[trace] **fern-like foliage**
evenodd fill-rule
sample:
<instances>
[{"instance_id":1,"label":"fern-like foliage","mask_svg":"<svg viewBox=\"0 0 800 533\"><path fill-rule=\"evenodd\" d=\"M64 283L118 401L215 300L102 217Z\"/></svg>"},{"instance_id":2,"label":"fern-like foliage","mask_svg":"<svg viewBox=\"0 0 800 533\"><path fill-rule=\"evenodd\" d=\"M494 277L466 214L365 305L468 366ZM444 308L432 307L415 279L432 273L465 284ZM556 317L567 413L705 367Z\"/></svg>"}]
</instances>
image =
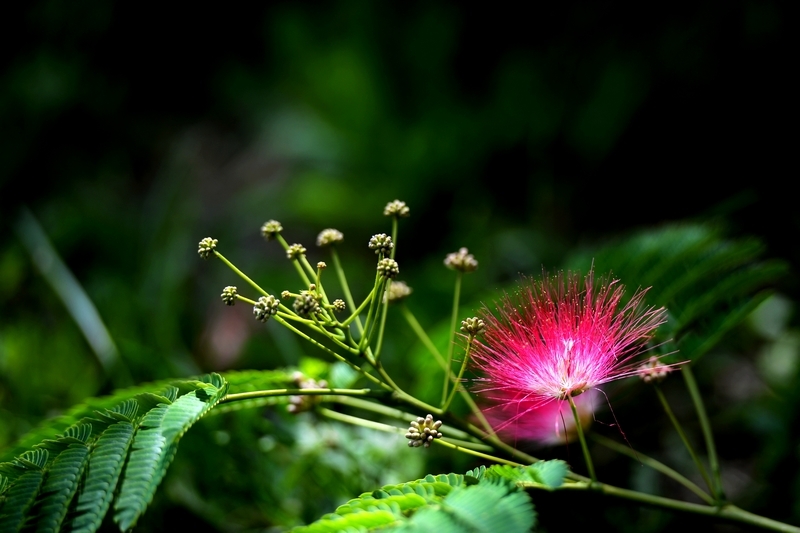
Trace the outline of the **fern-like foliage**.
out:
<instances>
[{"instance_id":1,"label":"fern-like foliage","mask_svg":"<svg viewBox=\"0 0 800 533\"><path fill-rule=\"evenodd\" d=\"M378 490L362 494L311 524L293 529L293 533L323 533L388 531L408 533L455 533L528 532L535 524L536 517L530 497L521 488L534 484L549 488L556 488L562 484L567 471L564 461L545 461L526 467L496 466L471 470L464 475L452 474L432 476L406 483L385 486Z\"/></svg>"},{"instance_id":2,"label":"fern-like foliage","mask_svg":"<svg viewBox=\"0 0 800 533\"><path fill-rule=\"evenodd\" d=\"M661 330L664 339L672 339L677 342L681 359L695 360L710 350L727 332L738 324L771 294L770 286L788 270L784 262L763 260L764 246L757 239L725 240L715 228L703 225L677 225L644 232L594 250L586 251L568 261L568 265L586 272L593 262L596 273L611 272L630 287L650 287L646 299L649 305L664 306L669 310L670 320Z\"/></svg>"},{"instance_id":3,"label":"fern-like foliage","mask_svg":"<svg viewBox=\"0 0 800 533\"><path fill-rule=\"evenodd\" d=\"M32 531L43 532L69 531L92 532L98 529L113 502L115 521L123 531L130 529L146 509L176 452L178 443L188 428L215 406L227 394L229 383L218 374L211 374L197 379L155 383L117 392L110 397L90 399L63 416L44 424L25 437L14 449L27 445L28 449L0 464L0 532ZM56 438L43 438L60 431Z\"/></svg>"}]
</instances>

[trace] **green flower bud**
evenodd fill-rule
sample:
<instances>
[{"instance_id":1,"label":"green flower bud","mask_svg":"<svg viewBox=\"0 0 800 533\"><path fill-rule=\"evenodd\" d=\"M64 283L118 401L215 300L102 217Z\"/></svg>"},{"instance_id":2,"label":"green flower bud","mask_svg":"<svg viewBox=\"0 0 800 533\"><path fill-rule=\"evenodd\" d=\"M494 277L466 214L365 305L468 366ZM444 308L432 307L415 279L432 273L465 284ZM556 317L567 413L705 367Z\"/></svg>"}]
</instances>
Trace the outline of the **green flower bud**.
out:
<instances>
[{"instance_id":1,"label":"green flower bud","mask_svg":"<svg viewBox=\"0 0 800 533\"><path fill-rule=\"evenodd\" d=\"M473 255L468 253L468 248L463 247L457 252L451 253L447 255L444 261L445 266L453 270L464 272L471 272L477 269L478 264Z\"/></svg>"},{"instance_id":2,"label":"green flower bud","mask_svg":"<svg viewBox=\"0 0 800 533\"><path fill-rule=\"evenodd\" d=\"M317 263L317 269L319 270L323 270L327 268L327 264L325 262L321 261Z\"/></svg>"},{"instance_id":3,"label":"green flower bud","mask_svg":"<svg viewBox=\"0 0 800 533\"><path fill-rule=\"evenodd\" d=\"M399 273L399 268L398 264L395 260L388 258L384 258L379 261L377 267L378 271L382 277L390 279L396 277Z\"/></svg>"},{"instance_id":4,"label":"green flower bud","mask_svg":"<svg viewBox=\"0 0 800 533\"><path fill-rule=\"evenodd\" d=\"M260 297L253 308L253 312L256 319L262 322L266 322L269 318L277 313L280 301L272 295Z\"/></svg>"},{"instance_id":5,"label":"green flower bud","mask_svg":"<svg viewBox=\"0 0 800 533\"><path fill-rule=\"evenodd\" d=\"M207 259L212 254L216 247L218 240L207 237L199 241L198 249L198 253L202 259Z\"/></svg>"},{"instance_id":6,"label":"green flower bud","mask_svg":"<svg viewBox=\"0 0 800 533\"><path fill-rule=\"evenodd\" d=\"M291 295L290 291L286 290L285 290L281 292L281 298L286 299L288 299Z\"/></svg>"},{"instance_id":7,"label":"green flower bud","mask_svg":"<svg viewBox=\"0 0 800 533\"><path fill-rule=\"evenodd\" d=\"M405 203L399 200L395 200L388 203L384 210L384 216L408 217L410 215L410 211Z\"/></svg>"},{"instance_id":8,"label":"green flower bud","mask_svg":"<svg viewBox=\"0 0 800 533\"><path fill-rule=\"evenodd\" d=\"M288 259L296 259L305 254L307 249L300 244L295 243L289 246L286 252Z\"/></svg>"},{"instance_id":9,"label":"green flower bud","mask_svg":"<svg viewBox=\"0 0 800 533\"><path fill-rule=\"evenodd\" d=\"M300 295L295 300L293 304L294 311L300 316L307 317L319 312L319 302L314 294L309 291L301 291Z\"/></svg>"},{"instance_id":10,"label":"green flower bud","mask_svg":"<svg viewBox=\"0 0 800 533\"><path fill-rule=\"evenodd\" d=\"M468 334L473 337L485 329L485 325L484 321L476 317L472 317L466 319L461 322L461 331Z\"/></svg>"},{"instance_id":11,"label":"green flower bud","mask_svg":"<svg viewBox=\"0 0 800 533\"><path fill-rule=\"evenodd\" d=\"M335 312L342 312L346 309L346 305L344 301L341 299L337 299L332 302L332 305Z\"/></svg>"},{"instance_id":12,"label":"green flower bud","mask_svg":"<svg viewBox=\"0 0 800 533\"><path fill-rule=\"evenodd\" d=\"M233 286L226 286L223 290L221 297L225 305L232 306L234 305L236 301L237 291L237 287Z\"/></svg>"},{"instance_id":13,"label":"green flower bud","mask_svg":"<svg viewBox=\"0 0 800 533\"><path fill-rule=\"evenodd\" d=\"M393 249L394 245L392 241L391 237L384 233L380 233L372 236L369 242L369 248L375 251L376 254L382 254L386 255Z\"/></svg>"},{"instance_id":14,"label":"green flower bud","mask_svg":"<svg viewBox=\"0 0 800 533\"><path fill-rule=\"evenodd\" d=\"M444 435L438 431L442 424L440 420L434 421L432 415L428 414L425 418L419 417L414 422L413 420L405 436L409 441L408 443L409 447L418 447L422 446L428 448L433 440L441 438Z\"/></svg>"},{"instance_id":15,"label":"green flower bud","mask_svg":"<svg viewBox=\"0 0 800 533\"><path fill-rule=\"evenodd\" d=\"M343 241L343 234L338 230L332 228L328 228L319 233L317 237L316 244L321 247L339 243Z\"/></svg>"},{"instance_id":16,"label":"green flower bud","mask_svg":"<svg viewBox=\"0 0 800 533\"><path fill-rule=\"evenodd\" d=\"M282 232L283 228L279 221L273 220L269 220L263 224L261 228L261 232L263 236L266 240L271 240L275 238L278 234Z\"/></svg>"}]
</instances>

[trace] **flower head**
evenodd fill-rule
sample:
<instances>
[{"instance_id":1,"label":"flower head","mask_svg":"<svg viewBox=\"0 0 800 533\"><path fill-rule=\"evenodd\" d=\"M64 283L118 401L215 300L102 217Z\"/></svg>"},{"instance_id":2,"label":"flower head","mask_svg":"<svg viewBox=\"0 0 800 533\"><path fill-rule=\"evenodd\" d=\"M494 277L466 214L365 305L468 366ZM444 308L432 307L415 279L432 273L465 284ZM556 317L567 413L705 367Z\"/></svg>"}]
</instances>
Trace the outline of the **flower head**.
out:
<instances>
[{"instance_id":1,"label":"flower head","mask_svg":"<svg viewBox=\"0 0 800 533\"><path fill-rule=\"evenodd\" d=\"M318 234L316 242L318 247L327 246L334 244L339 243L343 241L343 233L336 229L330 228L323 230Z\"/></svg>"},{"instance_id":2,"label":"flower head","mask_svg":"<svg viewBox=\"0 0 800 533\"><path fill-rule=\"evenodd\" d=\"M546 276L521 288L516 302L506 295L499 309L499 317L485 311L483 341L477 341L473 349L473 363L483 375L477 382L490 399L514 403L525 402L530 410L550 402L576 396L599 385L639 373L638 362L631 361L642 352L658 326L666 321L666 309L643 306L644 291L637 291L627 303L623 303L624 286L614 279L595 282L591 271L582 283L578 274Z\"/></svg>"},{"instance_id":3,"label":"flower head","mask_svg":"<svg viewBox=\"0 0 800 533\"><path fill-rule=\"evenodd\" d=\"M399 200L395 200L390 202L385 206L384 211L384 216L407 217L410 215L410 211L408 207L405 202Z\"/></svg>"},{"instance_id":4,"label":"flower head","mask_svg":"<svg viewBox=\"0 0 800 533\"><path fill-rule=\"evenodd\" d=\"M458 252L454 252L447 255L444 261L445 266L450 269L465 272L471 272L477 269L478 264L473 255L469 253L467 248L461 247Z\"/></svg>"},{"instance_id":5,"label":"flower head","mask_svg":"<svg viewBox=\"0 0 800 533\"><path fill-rule=\"evenodd\" d=\"M270 240L275 239L278 234L282 232L283 228L279 221L273 220L269 220L262 225L261 230L262 235L266 240Z\"/></svg>"}]
</instances>

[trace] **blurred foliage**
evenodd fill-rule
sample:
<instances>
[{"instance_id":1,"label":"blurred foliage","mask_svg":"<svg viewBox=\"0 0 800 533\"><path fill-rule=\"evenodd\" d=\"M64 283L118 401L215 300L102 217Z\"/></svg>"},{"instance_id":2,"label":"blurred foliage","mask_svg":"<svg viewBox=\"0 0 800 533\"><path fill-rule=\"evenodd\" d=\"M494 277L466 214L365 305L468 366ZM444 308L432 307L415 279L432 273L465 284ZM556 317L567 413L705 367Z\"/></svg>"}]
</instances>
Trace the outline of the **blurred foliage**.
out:
<instances>
[{"instance_id":1,"label":"blurred foliage","mask_svg":"<svg viewBox=\"0 0 800 533\"><path fill-rule=\"evenodd\" d=\"M316 355L283 330L254 323L246 306L224 309L217 296L234 278L225 268L196 259L196 242L211 234L227 257L271 291L298 288L280 248L264 243L257 230L269 217L282 221L287 239L307 245L312 262L328 258L312 246L318 231L334 226L346 235L340 251L357 299L363 296L374 256L365 248L370 235L391 229L379 210L397 197L410 205L412 217L401 221L397 260L414 293L408 304L425 327L437 326L449 311L453 276L441 264L445 254L466 245L481 263L464 281L465 314L494 298L520 276L574 264L576 255L592 249L598 270L612 268L629 288L660 285L652 267L626 272L625 256L601 265L600 243L635 229L657 228L640 238L665 238L663 224L686 220L714 228L710 238L758 247L758 262L788 265L789 274L767 284L776 292L702 358L696 371L717 431L728 495L745 508L779 519L800 521L800 472L798 364L798 212L782 181L792 146L783 126L791 101L788 3L775 1L703 2L672 12L649 6L628 7L587 1L537 6L534 15L493 8L472 9L443 1L394 5L348 0L303 4L279 2L205 10L166 6L40 0L8 7L5 17L17 31L2 32L0 97L0 244L0 449L8 446L41 420L115 387L217 370L297 366L304 355ZM222 530L308 523L361 491L435 472L462 472L475 464L432 449L424 456L380 435L267 409L250 409L210 418L193 427L142 526L154 530L171 518ZM19 226L26 206L110 333L123 371L108 371L52 285L53 278L27 246ZM634 448L692 471L654 401L625 387L609 391L615 415ZM429 365L398 312L390 314L386 363L425 395L430 387L413 375ZM653 531L684 526L681 517L588 501L576 521L606 519L620 530ZM597 466L616 465L610 482L681 497L680 489L598 449ZM664 389L697 442L700 435L680 384L669 379ZM544 530L561 527L558 497L537 506ZM200 475L196 464L218 464L221 478ZM574 459L580 451L560 448L543 454ZM618 428L595 428L618 439ZM433 338L445 347L446 332Z\"/></svg>"}]
</instances>

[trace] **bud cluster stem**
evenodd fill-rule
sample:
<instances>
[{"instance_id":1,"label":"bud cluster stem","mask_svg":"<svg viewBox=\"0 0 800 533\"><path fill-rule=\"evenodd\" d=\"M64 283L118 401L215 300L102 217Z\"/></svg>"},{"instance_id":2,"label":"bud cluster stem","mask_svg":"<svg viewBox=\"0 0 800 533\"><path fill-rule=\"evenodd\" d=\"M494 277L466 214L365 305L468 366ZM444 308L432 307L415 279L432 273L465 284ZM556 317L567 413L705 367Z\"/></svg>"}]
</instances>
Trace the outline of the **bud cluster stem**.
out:
<instances>
[{"instance_id":1,"label":"bud cluster stem","mask_svg":"<svg viewBox=\"0 0 800 533\"><path fill-rule=\"evenodd\" d=\"M460 299L461 282L463 274L461 271L456 271L456 277L450 327L450 333L447 356L441 403L444 405L446 401L448 393L448 385L452 378L452 360L454 344Z\"/></svg>"}]
</instances>

